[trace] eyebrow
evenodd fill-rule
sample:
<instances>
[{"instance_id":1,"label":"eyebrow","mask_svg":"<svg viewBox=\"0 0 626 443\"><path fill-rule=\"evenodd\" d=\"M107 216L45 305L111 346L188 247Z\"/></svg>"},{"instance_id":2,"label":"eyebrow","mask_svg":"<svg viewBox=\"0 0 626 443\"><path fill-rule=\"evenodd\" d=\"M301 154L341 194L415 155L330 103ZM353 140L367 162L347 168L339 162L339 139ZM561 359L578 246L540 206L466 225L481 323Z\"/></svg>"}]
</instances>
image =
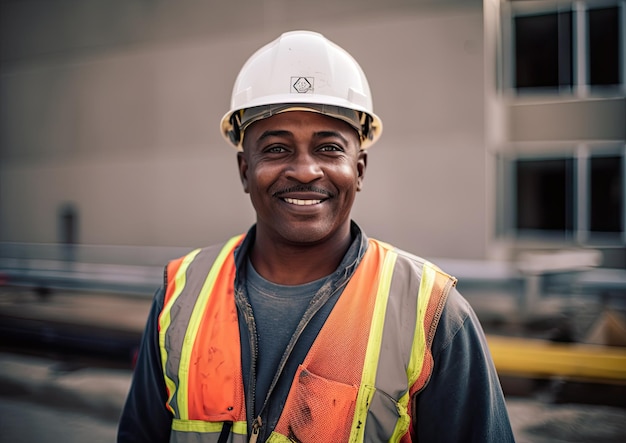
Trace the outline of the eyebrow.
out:
<instances>
[{"instance_id":1,"label":"eyebrow","mask_svg":"<svg viewBox=\"0 0 626 443\"><path fill-rule=\"evenodd\" d=\"M292 132L285 130L267 130L261 134L261 136L256 140L259 142L267 138L274 136L280 137L293 136ZM322 131L314 132L313 136L317 138L321 138L336 137L341 139L344 143L348 143L348 141L340 132L329 130Z\"/></svg>"},{"instance_id":2,"label":"eyebrow","mask_svg":"<svg viewBox=\"0 0 626 443\"><path fill-rule=\"evenodd\" d=\"M314 134L314 135L319 138L324 138L335 137L340 138L343 142L347 144L348 140L339 132L335 131L319 131Z\"/></svg>"},{"instance_id":3,"label":"eyebrow","mask_svg":"<svg viewBox=\"0 0 626 443\"><path fill-rule=\"evenodd\" d=\"M259 142L267 138L274 136L289 136L293 134L289 131L285 130L266 130L268 131L263 132L259 138L256 140L259 141Z\"/></svg>"}]
</instances>

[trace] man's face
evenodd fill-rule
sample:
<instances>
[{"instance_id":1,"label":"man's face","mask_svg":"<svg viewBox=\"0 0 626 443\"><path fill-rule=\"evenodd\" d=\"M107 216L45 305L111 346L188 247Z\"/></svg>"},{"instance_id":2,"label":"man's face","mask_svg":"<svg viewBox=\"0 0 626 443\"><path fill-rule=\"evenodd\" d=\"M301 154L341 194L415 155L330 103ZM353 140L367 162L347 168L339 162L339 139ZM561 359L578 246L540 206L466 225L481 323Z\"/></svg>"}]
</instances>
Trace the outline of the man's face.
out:
<instances>
[{"instance_id":1,"label":"man's face","mask_svg":"<svg viewBox=\"0 0 626 443\"><path fill-rule=\"evenodd\" d=\"M356 192L360 191L366 166L366 152L361 150L356 130L343 121L317 113L305 111L288 111L254 123L245 132L243 150L238 156L239 170L245 192L250 194L251 201L257 213L257 232L261 235L269 235L273 241L294 244L313 244L338 238L349 234L350 214Z\"/></svg>"}]
</instances>

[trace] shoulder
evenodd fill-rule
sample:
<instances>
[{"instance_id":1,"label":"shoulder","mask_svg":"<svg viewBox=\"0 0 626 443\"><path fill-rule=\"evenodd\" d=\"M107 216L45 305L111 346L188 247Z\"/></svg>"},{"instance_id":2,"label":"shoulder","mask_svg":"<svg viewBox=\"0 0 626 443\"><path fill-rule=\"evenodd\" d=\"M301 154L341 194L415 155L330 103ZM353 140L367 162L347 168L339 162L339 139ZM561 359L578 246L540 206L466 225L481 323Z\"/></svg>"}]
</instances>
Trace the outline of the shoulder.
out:
<instances>
[{"instance_id":1,"label":"shoulder","mask_svg":"<svg viewBox=\"0 0 626 443\"><path fill-rule=\"evenodd\" d=\"M186 281L204 281L215 263L224 263L229 254L235 254L240 245L244 235L238 235L225 242L192 250L186 254L168 262L164 270L162 287L164 291L163 297L166 304L171 299L177 286L182 287L186 287ZM191 292L197 295L197 292Z\"/></svg>"},{"instance_id":2,"label":"shoulder","mask_svg":"<svg viewBox=\"0 0 626 443\"><path fill-rule=\"evenodd\" d=\"M417 279L420 285L424 278L437 278L447 286L443 307L436 332L436 341L439 347L446 347L459 332L466 328L470 330L481 327L471 306L456 288L457 279L442 269L435 263L415 254L411 253L375 239L368 240L384 250L393 251L397 254L396 265L396 270L402 274L405 279Z\"/></svg>"},{"instance_id":3,"label":"shoulder","mask_svg":"<svg viewBox=\"0 0 626 443\"><path fill-rule=\"evenodd\" d=\"M454 343L464 344L462 346L486 346L483 329L475 312L469 303L459 292L455 287L449 293L438 324L432 349L433 355L446 350Z\"/></svg>"},{"instance_id":4,"label":"shoulder","mask_svg":"<svg viewBox=\"0 0 626 443\"><path fill-rule=\"evenodd\" d=\"M370 245L375 245L380 249L389 252L394 252L397 256L396 266L412 271L421 277L425 269L441 277L448 279L454 284L456 284L456 278L446 272L440 268L434 263L422 257L404 250L382 241L370 238L369 241Z\"/></svg>"},{"instance_id":5,"label":"shoulder","mask_svg":"<svg viewBox=\"0 0 626 443\"><path fill-rule=\"evenodd\" d=\"M182 268L185 268L191 265L195 267L200 266L203 264L210 265L219 257L221 253L228 253L233 251L238 248L242 241L244 234L235 236L224 242L192 250L186 254L170 261L167 265L166 270L166 278L173 278L176 273Z\"/></svg>"},{"instance_id":6,"label":"shoulder","mask_svg":"<svg viewBox=\"0 0 626 443\"><path fill-rule=\"evenodd\" d=\"M181 263L186 260L189 261L199 255L217 255L222 250L226 243L227 242L219 243L190 250L189 252L183 255L170 260L169 264L174 263Z\"/></svg>"},{"instance_id":7,"label":"shoulder","mask_svg":"<svg viewBox=\"0 0 626 443\"><path fill-rule=\"evenodd\" d=\"M474 311L469 303L460 293L455 286L449 293L442 314L442 321L446 322L450 333L455 334L468 323L473 324L476 318Z\"/></svg>"}]
</instances>

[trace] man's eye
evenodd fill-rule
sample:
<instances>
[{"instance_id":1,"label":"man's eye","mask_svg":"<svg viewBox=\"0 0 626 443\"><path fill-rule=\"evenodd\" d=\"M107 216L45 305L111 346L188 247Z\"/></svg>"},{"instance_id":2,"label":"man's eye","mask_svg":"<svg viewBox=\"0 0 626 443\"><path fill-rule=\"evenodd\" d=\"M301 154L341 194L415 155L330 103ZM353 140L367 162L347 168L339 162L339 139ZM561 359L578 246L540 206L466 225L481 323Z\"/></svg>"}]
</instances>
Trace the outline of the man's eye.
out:
<instances>
[{"instance_id":1,"label":"man's eye","mask_svg":"<svg viewBox=\"0 0 626 443\"><path fill-rule=\"evenodd\" d=\"M283 146L277 145L272 145L265 150L265 152L270 153L281 153L286 151L286 150Z\"/></svg>"},{"instance_id":2,"label":"man's eye","mask_svg":"<svg viewBox=\"0 0 626 443\"><path fill-rule=\"evenodd\" d=\"M320 151L325 152L335 152L333 151L339 152L343 151L343 148L339 147L341 146L333 145L325 145L320 148Z\"/></svg>"}]
</instances>

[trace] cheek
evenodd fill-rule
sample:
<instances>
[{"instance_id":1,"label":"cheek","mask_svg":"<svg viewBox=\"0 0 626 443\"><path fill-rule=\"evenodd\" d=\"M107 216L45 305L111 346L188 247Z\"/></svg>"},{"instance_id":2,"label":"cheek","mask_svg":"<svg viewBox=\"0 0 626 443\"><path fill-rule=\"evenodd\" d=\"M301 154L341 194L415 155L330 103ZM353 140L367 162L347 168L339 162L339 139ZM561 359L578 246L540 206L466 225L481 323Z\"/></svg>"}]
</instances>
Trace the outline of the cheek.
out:
<instances>
[{"instance_id":1,"label":"cheek","mask_svg":"<svg viewBox=\"0 0 626 443\"><path fill-rule=\"evenodd\" d=\"M352 165L347 165L338 172L342 178L342 182L343 186L347 188L350 187L355 188L357 191L360 190L362 184L362 180L357 168Z\"/></svg>"},{"instance_id":2,"label":"cheek","mask_svg":"<svg viewBox=\"0 0 626 443\"><path fill-rule=\"evenodd\" d=\"M248 170L247 181L248 193L262 193L267 191L273 181L274 173L270 168L260 166Z\"/></svg>"}]
</instances>

